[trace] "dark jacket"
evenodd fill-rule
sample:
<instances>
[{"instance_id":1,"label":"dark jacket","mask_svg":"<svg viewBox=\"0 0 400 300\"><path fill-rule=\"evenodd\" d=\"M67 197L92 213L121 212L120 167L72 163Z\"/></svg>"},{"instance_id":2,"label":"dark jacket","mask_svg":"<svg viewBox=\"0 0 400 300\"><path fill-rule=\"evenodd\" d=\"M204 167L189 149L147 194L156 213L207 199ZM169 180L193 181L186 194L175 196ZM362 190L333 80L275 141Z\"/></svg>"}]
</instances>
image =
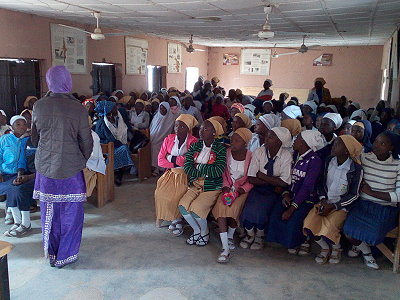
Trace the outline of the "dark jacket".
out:
<instances>
[{"instance_id":1,"label":"dark jacket","mask_svg":"<svg viewBox=\"0 0 400 300\"><path fill-rule=\"evenodd\" d=\"M359 197L359 192L363 173L361 165L358 164L352 161L350 169L347 175L348 185L348 189L346 193L342 195L340 200L334 204L337 210L342 210L340 209L346 208L348 211L352 205ZM327 198L327 188L326 184L328 169L329 164L333 157L334 156L329 156L326 160L324 172L319 183L317 187L317 193L320 199Z\"/></svg>"},{"instance_id":2,"label":"dark jacket","mask_svg":"<svg viewBox=\"0 0 400 300\"><path fill-rule=\"evenodd\" d=\"M64 179L69 178L75 175L86 167L86 163L92 152L93 142L86 109L81 105L79 101L69 94L63 94L51 93L35 103L33 110L32 125L32 144L37 147L35 159L35 164L37 172L47 177L54 179Z\"/></svg>"}]
</instances>

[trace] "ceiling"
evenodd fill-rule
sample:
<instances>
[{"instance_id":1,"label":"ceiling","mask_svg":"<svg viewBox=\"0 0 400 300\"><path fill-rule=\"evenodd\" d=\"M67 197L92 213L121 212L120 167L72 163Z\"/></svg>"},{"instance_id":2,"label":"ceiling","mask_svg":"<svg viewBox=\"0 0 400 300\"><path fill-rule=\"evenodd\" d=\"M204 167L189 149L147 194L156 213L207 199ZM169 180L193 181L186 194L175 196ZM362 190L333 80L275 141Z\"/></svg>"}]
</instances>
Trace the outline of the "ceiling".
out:
<instances>
[{"instance_id":1,"label":"ceiling","mask_svg":"<svg viewBox=\"0 0 400 300\"><path fill-rule=\"evenodd\" d=\"M187 41L190 34L194 34L194 43L207 46L266 47L275 45L280 46L297 46L301 44L301 36L276 36L271 40L258 40L258 37L250 35L258 32L265 20L265 16L263 8L266 4L276 4L269 20L273 31L305 32L312 33L324 33L324 36L311 36L306 39L306 44L319 44L325 46L382 45L400 24L400 0L273 0L269 1L255 0L99 0L0 0L0 8L19 11L86 24L95 24L95 19L90 16L90 11L98 11L102 13L100 22L101 26L138 33L144 33L181 41ZM220 21L211 21L204 18L217 17Z\"/></svg>"}]
</instances>

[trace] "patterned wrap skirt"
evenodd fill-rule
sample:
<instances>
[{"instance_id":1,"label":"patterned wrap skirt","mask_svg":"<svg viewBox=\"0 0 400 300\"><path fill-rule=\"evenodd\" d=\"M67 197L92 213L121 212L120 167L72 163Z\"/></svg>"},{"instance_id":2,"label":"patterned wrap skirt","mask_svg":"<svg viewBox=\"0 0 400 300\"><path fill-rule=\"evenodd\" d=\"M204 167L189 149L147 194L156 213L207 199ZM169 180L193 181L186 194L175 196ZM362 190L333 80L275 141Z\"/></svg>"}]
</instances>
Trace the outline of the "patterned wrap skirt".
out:
<instances>
[{"instance_id":1,"label":"patterned wrap skirt","mask_svg":"<svg viewBox=\"0 0 400 300\"><path fill-rule=\"evenodd\" d=\"M344 234L358 240L366 242L367 244L375 246L383 242L387 233L393 229L398 225L398 216L399 210L397 207L381 205L367 200L359 199L348 214L343 229Z\"/></svg>"},{"instance_id":2,"label":"patterned wrap skirt","mask_svg":"<svg viewBox=\"0 0 400 300\"><path fill-rule=\"evenodd\" d=\"M35 187L33 195L35 199L40 200L42 229L44 253L46 258L50 258L50 264L60 268L77 260L81 241L84 217L84 210L83 205L86 200L86 186L83 173L82 171L69 178L65 179L51 179L39 173L36 173Z\"/></svg>"},{"instance_id":3,"label":"patterned wrap skirt","mask_svg":"<svg viewBox=\"0 0 400 300\"><path fill-rule=\"evenodd\" d=\"M132 166L134 165L133 161L131 157L131 154L127 145L122 145L114 150L114 169L116 170L125 167Z\"/></svg>"},{"instance_id":4,"label":"patterned wrap skirt","mask_svg":"<svg viewBox=\"0 0 400 300\"><path fill-rule=\"evenodd\" d=\"M157 186L155 192L155 200L156 220L162 220L171 221L177 219L181 217L181 215L178 208L179 202L188 190L187 180L187 176L183 169L184 168L174 168L168 170L159 178L157 182Z\"/></svg>"}]
</instances>

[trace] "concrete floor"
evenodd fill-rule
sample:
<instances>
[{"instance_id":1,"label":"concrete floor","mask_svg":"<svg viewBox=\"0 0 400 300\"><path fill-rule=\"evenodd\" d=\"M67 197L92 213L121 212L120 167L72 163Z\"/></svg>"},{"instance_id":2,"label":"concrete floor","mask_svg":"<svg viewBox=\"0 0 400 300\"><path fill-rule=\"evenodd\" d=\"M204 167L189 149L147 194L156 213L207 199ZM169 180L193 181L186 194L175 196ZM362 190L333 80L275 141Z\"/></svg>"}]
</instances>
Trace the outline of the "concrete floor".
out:
<instances>
[{"instance_id":1,"label":"concrete floor","mask_svg":"<svg viewBox=\"0 0 400 300\"><path fill-rule=\"evenodd\" d=\"M181 237L177 238L168 233L167 228L155 228L153 197L156 179L153 178L142 183L127 183L116 189L116 201L98 209L86 203L85 223L79 261L62 269L51 268L43 256L39 213L32 214L34 231L29 236L19 239L4 237L0 238L15 244L15 248L9 256L9 271L11 294L11 299L18 300L77 299L81 300L108 299L138 299L142 300L157 299L169 300L198 299L377 299L400 299L400 274L392 274L390 264L383 256L378 259L382 270L376 271L366 269L360 258L352 259L345 257L342 263L336 266L328 265L320 266L315 263L312 256L306 257L291 256L279 245L270 245L260 251L237 249L229 265L220 265L215 261L220 251L220 243L217 233L213 232L210 245L202 248L184 244L189 234L189 230ZM0 231L4 232L7 228L1 220Z\"/></svg>"}]
</instances>

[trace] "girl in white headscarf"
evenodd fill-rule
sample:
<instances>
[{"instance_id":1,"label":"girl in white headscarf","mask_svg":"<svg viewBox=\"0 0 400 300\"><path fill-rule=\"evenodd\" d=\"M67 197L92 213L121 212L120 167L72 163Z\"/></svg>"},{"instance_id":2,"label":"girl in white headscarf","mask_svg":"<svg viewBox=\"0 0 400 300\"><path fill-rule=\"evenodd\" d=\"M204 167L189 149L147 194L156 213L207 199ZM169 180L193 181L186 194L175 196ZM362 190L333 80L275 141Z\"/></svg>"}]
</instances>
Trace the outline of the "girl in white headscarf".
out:
<instances>
[{"instance_id":1,"label":"girl in white headscarf","mask_svg":"<svg viewBox=\"0 0 400 300\"><path fill-rule=\"evenodd\" d=\"M275 127L279 127L281 125L281 121L279 117L279 116L272 114L266 114L261 116L260 116L256 123L255 129L255 133L252 134L252 138L248 145L248 147L249 151L253 152L259 147L264 144L264 138L266 133L270 130Z\"/></svg>"},{"instance_id":2,"label":"girl in white headscarf","mask_svg":"<svg viewBox=\"0 0 400 300\"><path fill-rule=\"evenodd\" d=\"M161 148L163 141L165 137L173 132L174 123L176 119L179 115L178 114L174 115L171 111L170 106L167 102L161 102L158 111L155 115L151 123L150 128L150 135L152 158L152 165L155 169L153 175L159 175L158 162L158 154Z\"/></svg>"}]
</instances>

